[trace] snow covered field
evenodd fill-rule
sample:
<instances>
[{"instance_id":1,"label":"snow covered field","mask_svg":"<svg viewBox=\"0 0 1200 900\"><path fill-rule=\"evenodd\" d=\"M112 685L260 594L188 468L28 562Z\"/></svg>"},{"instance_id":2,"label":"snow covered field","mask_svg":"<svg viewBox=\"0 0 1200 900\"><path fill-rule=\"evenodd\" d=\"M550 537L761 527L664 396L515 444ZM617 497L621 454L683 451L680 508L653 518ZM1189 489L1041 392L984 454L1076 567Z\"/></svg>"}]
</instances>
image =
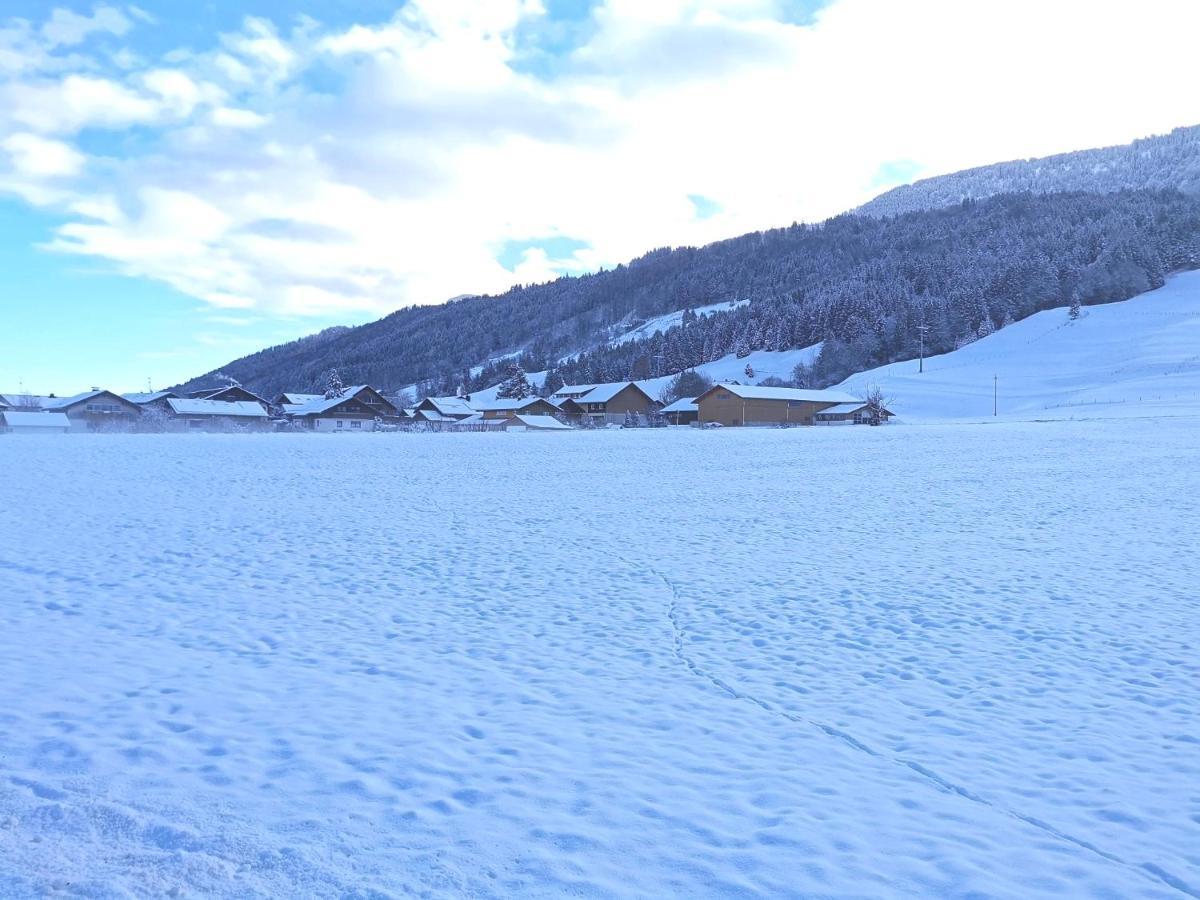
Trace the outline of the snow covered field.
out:
<instances>
[{"instance_id":1,"label":"snow covered field","mask_svg":"<svg viewBox=\"0 0 1200 900\"><path fill-rule=\"evenodd\" d=\"M1083 317L1071 322L1066 307L1038 313L951 353L925 360L925 373L918 374L916 361L899 362L851 377L839 389L860 393L867 384L878 383L896 397L893 411L908 421L991 417L996 390L1001 417L1049 419L1189 414L1200 408L1200 270L1172 276L1164 287L1121 302L1083 308Z\"/></svg>"},{"instance_id":2,"label":"snow covered field","mask_svg":"<svg viewBox=\"0 0 1200 900\"><path fill-rule=\"evenodd\" d=\"M772 430L646 430L549 435L137 436L0 439L0 817L0 896L481 896L1080 896L1173 898L1200 895L1200 484L1198 419Z\"/></svg>"}]
</instances>

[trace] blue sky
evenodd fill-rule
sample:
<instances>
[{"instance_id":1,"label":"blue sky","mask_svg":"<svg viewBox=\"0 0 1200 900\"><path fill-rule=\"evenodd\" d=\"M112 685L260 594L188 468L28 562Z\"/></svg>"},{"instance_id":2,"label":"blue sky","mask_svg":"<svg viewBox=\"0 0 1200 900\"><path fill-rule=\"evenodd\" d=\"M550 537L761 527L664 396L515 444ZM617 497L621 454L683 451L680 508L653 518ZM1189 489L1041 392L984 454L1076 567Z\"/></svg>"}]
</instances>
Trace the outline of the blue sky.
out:
<instances>
[{"instance_id":1,"label":"blue sky","mask_svg":"<svg viewBox=\"0 0 1200 900\"><path fill-rule=\"evenodd\" d=\"M1200 32L1200 10L1164 0L1148 0L1136 9L1085 2L894 0L293 0L140 0L6 0L0 17L0 389L65 393L100 384L123 390L176 383L238 356L327 327L368 321L395 309L615 265L656 247L707 242L751 230L834 215L897 183L985 162L1118 142L1200 120L1200 102L1191 90L1189 35Z\"/></svg>"}]
</instances>

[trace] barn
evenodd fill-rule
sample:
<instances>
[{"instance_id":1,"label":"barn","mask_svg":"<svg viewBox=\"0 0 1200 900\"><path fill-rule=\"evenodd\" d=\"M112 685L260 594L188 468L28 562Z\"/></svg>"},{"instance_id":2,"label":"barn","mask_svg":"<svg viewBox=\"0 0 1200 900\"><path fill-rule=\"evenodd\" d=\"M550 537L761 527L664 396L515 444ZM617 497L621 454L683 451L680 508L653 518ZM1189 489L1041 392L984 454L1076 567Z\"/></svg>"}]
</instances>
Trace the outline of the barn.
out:
<instances>
[{"instance_id":1,"label":"barn","mask_svg":"<svg viewBox=\"0 0 1200 900\"><path fill-rule=\"evenodd\" d=\"M717 384L696 399L699 423L703 425L714 423L727 426L813 425L820 411L836 406L858 402L853 396L836 391L730 384Z\"/></svg>"}]
</instances>

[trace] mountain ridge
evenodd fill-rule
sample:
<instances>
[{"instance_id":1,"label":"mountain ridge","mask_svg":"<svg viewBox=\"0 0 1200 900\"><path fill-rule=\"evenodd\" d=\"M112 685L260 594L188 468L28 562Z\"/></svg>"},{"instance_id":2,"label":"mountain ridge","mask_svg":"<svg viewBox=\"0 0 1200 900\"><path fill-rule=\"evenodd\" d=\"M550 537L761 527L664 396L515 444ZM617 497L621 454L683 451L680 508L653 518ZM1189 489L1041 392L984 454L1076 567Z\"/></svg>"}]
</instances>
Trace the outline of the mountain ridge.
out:
<instances>
[{"instance_id":1,"label":"mountain ridge","mask_svg":"<svg viewBox=\"0 0 1200 900\"><path fill-rule=\"evenodd\" d=\"M889 191L857 210L812 226L799 224L730 238L701 247L661 248L609 270L513 288L499 295L460 297L436 306L407 307L366 325L332 329L238 359L182 385L196 389L228 375L263 393L318 388L331 368L340 368L344 378L393 390L415 384L420 393L452 392L459 383L474 389L492 382L510 359L519 357L530 369L553 368L565 359L564 377L588 380L659 375L665 353L638 354L657 339L643 330L645 322L680 319L671 332L695 325L685 311L748 299L748 306L709 316L703 327L717 336L715 345L676 355L675 364L685 367L717 358L732 350L722 340L749 350L811 345L830 337L852 343L860 331L916 327L884 320L900 315L895 305L877 304L856 324L811 317L784 330L763 319L770 311L789 310L796 303L819 307L828 297L852 289L869 294L891 291L941 302L947 298L967 311L943 341L963 341L989 317L994 329L1031 312L1070 300L1073 274L1063 271L1053 254L1072 255L1070 265L1081 271L1101 262L1110 269L1129 268L1127 284L1096 291L1081 302L1121 299L1161 283L1164 273L1196 265L1195 193L1200 194L1200 125L1128 144L1049 157L1063 171L1093 170L1095 188L1118 186L1100 205L1063 191L962 200L963 189L986 192L999 176L1042 161L1002 163L927 180ZM963 271L956 286L940 271L935 284L896 257L908 254L913 267L937 265L925 244L939 242L1000 282L1027 277L993 272L987 247L964 247L942 220L947 216L974 234L973 240L1001 248L1026 215L1042 216L1047 234L1019 240L1042 270L1043 296L1031 304L1010 296L1026 289L985 284L971 271ZM1129 192L1122 181L1131 171L1143 180L1172 184L1172 190ZM1065 248L1053 233L1059 216L1070 220L1077 245ZM771 334L723 334L724 325L752 321ZM908 205L934 198L936 204L891 215L881 211L899 197ZM1078 217L1086 206L1086 215L1103 222L1092 240ZM639 339L610 346L618 322ZM890 244L880 243L878 220L903 219L888 227ZM911 339L892 341L885 354L906 353ZM1096 159L1126 159L1125 168L1097 166ZM1153 220L1173 217L1168 238ZM862 362L873 364L892 361L869 352ZM986 216L995 233L972 226ZM1038 198L1060 196L1047 205Z\"/></svg>"}]
</instances>

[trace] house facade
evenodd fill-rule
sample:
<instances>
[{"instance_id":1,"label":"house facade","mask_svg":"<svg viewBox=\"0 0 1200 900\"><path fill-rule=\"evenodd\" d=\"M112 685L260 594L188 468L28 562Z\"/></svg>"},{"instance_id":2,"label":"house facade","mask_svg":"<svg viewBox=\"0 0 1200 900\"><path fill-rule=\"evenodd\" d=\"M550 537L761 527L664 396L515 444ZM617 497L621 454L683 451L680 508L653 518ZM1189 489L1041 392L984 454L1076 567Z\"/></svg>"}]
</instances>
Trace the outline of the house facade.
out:
<instances>
[{"instance_id":1,"label":"house facade","mask_svg":"<svg viewBox=\"0 0 1200 900\"><path fill-rule=\"evenodd\" d=\"M659 409L659 403L634 382L603 384L562 386L550 399L561 407L566 406L565 401L572 401L569 410L562 410L569 415L578 407L580 420L592 425L623 424L630 413L646 417Z\"/></svg>"},{"instance_id":2,"label":"house facade","mask_svg":"<svg viewBox=\"0 0 1200 900\"><path fill-rule=\"evenodd\" d=\"M384 419L397 419L402 417L402 411L376 389L369 385L358 385L345 388L339 397L357 399L372 409L377 417ZM313 404L326 399L324 394L311 394L291 392L284 392L276 398L274 406L289 415L296 408Z\"/></svg>"},{"instance_id":3,"label":"house facade","mask_svg":"<svg viewBox=\"0 0 1200 900\"><path fill-rule=\"evenodd\" d=\"M143 411L141 407L112 392L97 387L83 393L67 397L27 395L5 395L5 401L12 409L62 413L69 419L71 431L77 432L133 430Z\"/></svg>"},{"instance_id":4,"label":"house facade","mask_svg":"<svg viewBox=\"0 0 1200 900\"><path fill-rule=\"evenodd\" d=\"M265 411L271 406L267 400L239 385L231 385L224 387L195 391L188 394L189 399L201 399L222 402L252 402L260 404Z\"/></svg>"},{"instance_id":5,"label":"house facade","mask_svg":"<svg viewBox=\"0 0 1200 900\"><path fill-rule=\"evenodd\" d=\"M695 398L681 398L662 408L661 413L668 423L672 425L688 425L697 424L699 415L698 406Z\"/></svg>"},{"instance_id":6,"label":"house facade","mask_svg":"<svg viewBox=\"0 0 1200 900\"><path fill-rule=\"evenodd\" d=\"M499 399L472 403L473 407L487 419L507 419L518 414L554 417L560 413L560 408L554 403L538 396L531 396L523 399Z\"/></svg>"},{"instance_id":7,"label":"house facade","mask_svg":"<svg viewBox=\"0 0 1200 900\"><path fill-rule=\"evenodd\" d=\"M304 428L319 433L358 433L374 431L379 413L369 405L353 396L344 395L339 397L323 398L303 405L284 407L289 419Z\"/></svg>"},{"instance_id":8,"label":"house facade","mask_svg":"<svg viewBox=\"0 0 1200 900\"><path fill-rule=\"evenodd\" d=\"M841 404L821 410L815 414L815 424L871 424L872 415L868 403L860 402ZM894 414L890 410L883 409L880 414L880 423L885 425Z\"/></svg>"},{"instance_id":9,"label":"house facade","mask_svg":"<svg viewBox=\"0 0 1200 900\"><path fill-rule=\"evenodd\" d=\"M698 422L702 425L713 423L728 426L815 425L817 413L832 407L856 402L852 396L842 392L727 384L715 385L696 399Z\"/></svg>"},{"instance_id":10,"label":"house facade","mask_svg":"<svg viewBox=\"0 0 1200 900\"><path fill-rule=\"evenodd\" d=\"M247 401L224 401L201 399L169 397L156 402L155 408L165 414L165 428L170 431L187 432L222 432L267 431L272 428L266 409L259 402Z\"/></svg>"}]
</instances>

